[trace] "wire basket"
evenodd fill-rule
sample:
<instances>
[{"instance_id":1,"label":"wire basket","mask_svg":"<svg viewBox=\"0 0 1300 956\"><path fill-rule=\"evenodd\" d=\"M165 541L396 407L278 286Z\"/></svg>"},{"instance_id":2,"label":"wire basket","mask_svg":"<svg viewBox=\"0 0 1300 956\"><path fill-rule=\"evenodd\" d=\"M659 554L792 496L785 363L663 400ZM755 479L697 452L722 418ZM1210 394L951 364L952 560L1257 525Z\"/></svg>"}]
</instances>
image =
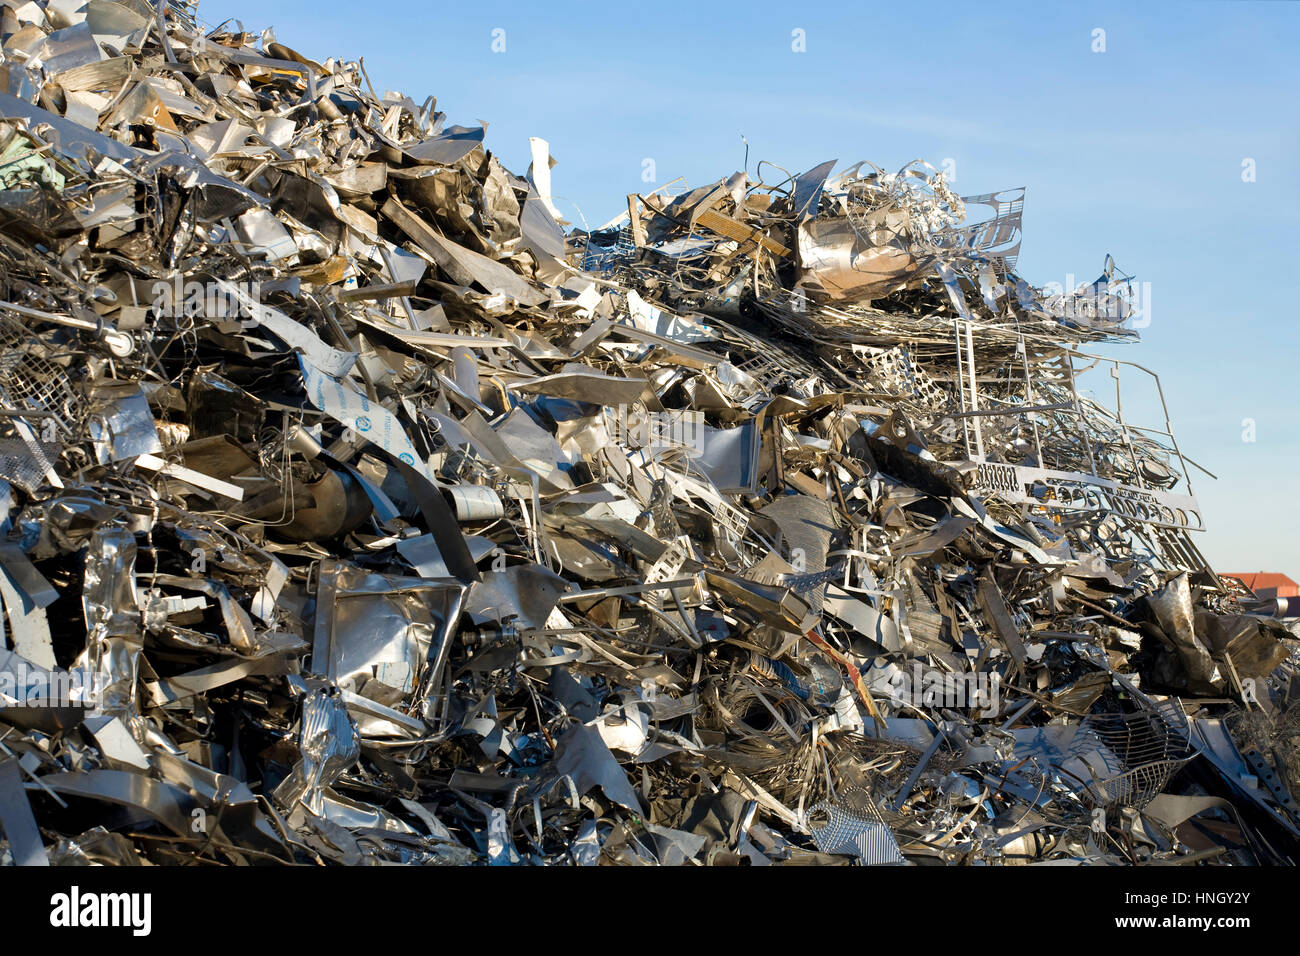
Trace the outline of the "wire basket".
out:
<instances>
[{"instance_id":1,"label":"wire basket","mask_svg":"<svg viewBox=\"0 0 1300 956\"><path fill-rule=\"evenodd\" d=\"M1141 808L1162 792L1175 773L1194 756L1185 714L1176 699L1169 699L1153 709L1124 714L1093 714L1084 719L1069 752L1091 771L1092 779L1086 782L1089 796L1096 805L1105 807L1128 806Z\"/></svg>"},{"instance_id":2,"label":"wire basket","mask_svg":"<svg viewBox=\"0 0 1300 956\"><path fill-rule=\"evenodd\" d=\"M40 338L15 321L0 316L0 423L0 477L31 494L45 481L63 447L61 439L82 416L85 404L66 372L46 356L47 347ZM42 416L14 414L23 412L48 413ZM51 420L52 415L59 428L47 428Z\"/></svg>"},{"instance_id":3,"label":"wire basket","mask_svg":"<svg viewBox=\"0 0 1300 956\"><path fill-rule=\"evenodd\" d=\"M28 329L8 318L0 318L0 400L10 409L42 410L57 414L65 422L76 420L81 409L82 402L66 372L45 356L46 344Z\"/></svg>"}]
</instances>

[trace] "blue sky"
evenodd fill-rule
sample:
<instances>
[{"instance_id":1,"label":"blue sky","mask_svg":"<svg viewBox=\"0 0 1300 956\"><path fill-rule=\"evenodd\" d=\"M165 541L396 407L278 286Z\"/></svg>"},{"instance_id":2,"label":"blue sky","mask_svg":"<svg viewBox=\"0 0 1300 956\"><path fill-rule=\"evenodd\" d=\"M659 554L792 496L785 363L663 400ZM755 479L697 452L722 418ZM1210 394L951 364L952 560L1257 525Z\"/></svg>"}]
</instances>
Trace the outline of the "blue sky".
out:
<instances>
[{"instance_id":1,"label":"blue sky","mask_svg":"<svg viewBox=\"0 0 1300 956\"><path fill-rule=\"evenodd\" d=\"M1193 479L1210 530L1196 539L1217 570L1280 570L1300 580L1300 345L1294 289L1300 250L1300 3L988 4L981 5L745 2L431 4L402 0L384 2L203 0L199 13L211 24L235 16L251 31L274 25L279 41L314 59L362 57L376 90L397 89L419 101L433 93L452 123L489 122L487 145L516 173L527 170L529 135L551 142L555 202L568 219L597 225L617 214L631 191L645 190L642 160L652 157L659 184L682 175L694 187L741 169L747 136L751 155L797 172L834 157L844 165L864 158L892 170L915 158L955 161L957 191L970 194L1027 186L1020 273L1035 285L1096 278L1106 253L1151 288L1151 324L1140 342L1111 352L1159 372L1181 449L1220 477ZM1154 400L1125 394L1125 414L1158 425ZM505 52L493 53L493 29L504 29ZM1254 159L1255 182L1242 182L1243 160ZM806 51L791 50L795 29L804 31ZM1105 52L1092 52L1097 28L1105 30Z\"/></svg>"}]
</instances>

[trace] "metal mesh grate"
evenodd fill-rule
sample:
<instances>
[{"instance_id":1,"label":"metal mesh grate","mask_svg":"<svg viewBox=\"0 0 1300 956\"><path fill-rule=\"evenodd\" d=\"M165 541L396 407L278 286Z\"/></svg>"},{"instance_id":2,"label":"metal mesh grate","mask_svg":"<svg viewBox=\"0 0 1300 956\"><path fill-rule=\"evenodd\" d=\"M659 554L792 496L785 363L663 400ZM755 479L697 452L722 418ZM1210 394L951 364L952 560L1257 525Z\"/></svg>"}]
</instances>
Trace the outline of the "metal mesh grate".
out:
<instances>
[{"instance_id":1,"label":"metal mesh grate","mask_svg":"<svg viewBox=\"0 0 1300 956\"><path fill-rule=\"evenodd\" d=\"M33 494L46 480L47 467L58 457L60 445L34 441L29 443L18 438L0 438L0 477L29 494Z\"/></svg>"},{"instance_id":2,"label":"metal mesh grate","mask_svg":"<svg viewBox=\"0 0 1300 956\"><path fill-rule=\"evenodd\" d=\"M6 415L0 422L0 476L30 494L43 484L62 450L61 442L49 440L64 434L83 414L84 404L65 371L48 358L46 344L20 324L8 318L0 318L0 405L9 412L39 411L52 413L55 417ZM55 422L62 427L50 428Z\"/></svg>"},{"instance_id":3,"label":"metal mesh grate","mask_svg":"<svg viewBox=\"0 0 1300 956\"><path fill-rule=\"evenodd\" d=\"M841 793L841 804L819 803L810 809L808 816L813 841L820 851L826 853L855 855L863 866L898 865L907 863L890 829L886 824L869 793L860 788Z\"/></svg>"},{"instance_id":4,"label":"metal mesh grate","mask_svg":"<svg viewBox=\"0 0 1300 956\"><path fill-rule=\"evenodd\" d=\"M65 423L78 417L84 404L64 369L48 359L48 347L39 337L11 319L0 317L0 400L11 409L45 410L59 415Z\"/></svg>"},{"instance_id":5,"label":"metal mesh grate","mask_svg":"<svg viewBox=\"0 0 1300 956\"><path fill-rule=\"evenodd\" d=\"M67 375L62 369L39 354L42 349L39 339L11 321L2 321L0 325L0 397L8 407L45 410L57 413L66 419L75 418L80 402Z\"/></svg>"}]
</instances>

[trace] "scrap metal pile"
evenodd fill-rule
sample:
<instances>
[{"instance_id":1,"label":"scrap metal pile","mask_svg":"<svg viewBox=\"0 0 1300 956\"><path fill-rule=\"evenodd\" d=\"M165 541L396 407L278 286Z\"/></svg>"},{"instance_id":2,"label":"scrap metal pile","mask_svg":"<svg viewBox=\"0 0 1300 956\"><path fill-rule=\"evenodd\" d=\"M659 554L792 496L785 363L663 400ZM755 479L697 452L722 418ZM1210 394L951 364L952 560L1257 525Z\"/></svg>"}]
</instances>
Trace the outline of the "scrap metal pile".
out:
<instances>
[{"instance_id":1,"label":"scrap metal pile","mask_svg":"<svg viewBox=\"0 0 1300 956\"><path fill-rule=\"evenodd\" d=\"M862 164L832 177L833 162L793 177L767 164L699 189L629 196L627 215L600 230L565 229L550 198L550 155L537 139L528 176L514 176L484 147L484 129L447 126L434 101L374 92L361 63L310 60L265 34L201 25L192 6L136 0L0 0L0 599L0 859L22 864L602 863L606 864L1291 862L1298 856L1295 636L1214 575L1192 541L1202 522L1171 427L1139 429L1077 382L1087 368L1143 378L1146 370L1078 351L1084 343L1131 338L1132 283L1110 263L1097 284L1050 294L1016 275L1022 192L960 198L923 163L892 175Z\"/></svg>"}]
</instances>

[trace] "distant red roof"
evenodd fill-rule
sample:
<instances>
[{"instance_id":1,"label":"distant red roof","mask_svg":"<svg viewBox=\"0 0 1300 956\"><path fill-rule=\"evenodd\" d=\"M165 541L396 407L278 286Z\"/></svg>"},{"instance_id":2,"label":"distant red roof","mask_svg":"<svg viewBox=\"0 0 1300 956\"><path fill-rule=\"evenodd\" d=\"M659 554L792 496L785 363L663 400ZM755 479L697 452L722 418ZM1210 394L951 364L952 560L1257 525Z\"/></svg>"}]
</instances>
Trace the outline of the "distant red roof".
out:
<instances>
[{"instance_id":1,"label":"distant red roof","mask_svg":"<svg viewBox=\"0 0 1300 956\"><path fill-rule=\"evenodd\" d=\"M1228 576L1240 579L1253 591L1258 592L1262 590L1272 592L1280 597L1300 596L1300 585L1285 574L1258 572L1246 573L1224 572L1224 576Z\"/></svg>"}]
</instances>

